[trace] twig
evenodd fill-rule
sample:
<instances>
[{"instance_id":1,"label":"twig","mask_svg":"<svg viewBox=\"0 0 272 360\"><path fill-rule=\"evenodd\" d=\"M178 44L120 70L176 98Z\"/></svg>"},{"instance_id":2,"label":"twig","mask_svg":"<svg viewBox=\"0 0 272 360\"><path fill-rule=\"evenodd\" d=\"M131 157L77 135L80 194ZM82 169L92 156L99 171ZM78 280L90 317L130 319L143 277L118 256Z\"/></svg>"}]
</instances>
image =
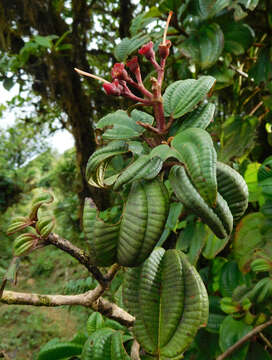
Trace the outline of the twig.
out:
<instances>
[{"instance_id":1,"label":"twig","mask_svg":"<svg viewBox=\"0 0 272 360\"><path fill-rule=\"evenodd\" d=\"M249 116L252 116L259 108L260 107L263 105L263 101L260 101L252 110L249 114Z\"/></svg>"},{"instance_id":2,"label":"twig","mask_svg":"<svg viewBox=\"0 0 272 360\"><path fill-rule=\"evenodd\" d=\"M270 319L270 320L258 326L248 333L229 348L222 354L215 359L218 360L222 360L226 358L234 352L239 348L246 342L252 338L255 335L259 333L264 329L269 326L272 325L272 319Z\"/></svg>"},{"instance_id":3,"label":"twig","mask_svg":"<svg viewBox=\"0 0 272 360\"><path fill-rule=\"evenodd\" d=\"M266 343L267 347L270 347L268 348L272 349L272 344L271 343L265 336L261 331L260 334L259 334L263 341Z\"/></svg>"},{"instance_id":4,"label":"twig","mask_svg":"<svg viewBox=\"0 0 272 360\"><path fill-rule=\"evenodd\" d=\"M232 65L229 66L229 67L243 77L248 78L248 74L238 69Z\"/></svg>"},{"instance_id":5,"label":"twig","mask_svg":"<svg viewBox=\"0 0 272 360\"><path fill-rule=\"evenodd\" d=\"M130 352L131 358L133 360L141 360L140 357L139 353L140 349L140 346L136 339L133 342L131 349L131 354Z\"/></svg>"},{"instance_id":6,"label":"twig","mask_svg":"<svg viewBox=\"0 0 272 360\"><path fill-rule=\"evenodd\" d=\"M103 286L107 286L108 281L103 275L97 267L93 266L90 262L90 258L88 254L83 250L77 247L67 240L54 233L51 233L46 241L47 241L47 243L51 244L64 251L68 253L73 257L78 260L81 264L85 266L87 269L99 283Z\"/></svg>"}]
</instances>

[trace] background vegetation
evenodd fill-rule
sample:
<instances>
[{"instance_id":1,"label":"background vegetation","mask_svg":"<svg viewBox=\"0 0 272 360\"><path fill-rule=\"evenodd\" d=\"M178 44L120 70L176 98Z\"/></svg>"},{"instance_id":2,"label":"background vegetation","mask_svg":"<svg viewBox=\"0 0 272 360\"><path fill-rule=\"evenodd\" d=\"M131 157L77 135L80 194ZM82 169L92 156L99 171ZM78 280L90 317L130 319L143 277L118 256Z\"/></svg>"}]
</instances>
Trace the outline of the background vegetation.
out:
<instances>
[{"instance_id":1,"label":"background vegetation","mask_svg":"<svg viewBox=\"0 0 272 360\"><path fill-rule=\"evenodd\" d=\"M225 247L203 226L194 218L180 219L180 209L174 203L163 235L166 247L176 247L188 253L192 263L196 265L208 289L210 300L210 314L208 326L199 332L192 346L185 354L186 359L208 360L216 358L242 336L271 317L272 277L271 247L272 187L271 161L272 127L272 5L270 0L193 0L140 1L39 0L2 0L0 6L0 79L7 90L19 83L20 89L19 95L1 107L2 116L16 108L28 109L7 129L0 129L0 214L1 218L0 239L0 273L4 274L12 255L11 238L5 235L9 220L15 213L24 215L30 200L39 188L53 189L56 198L54 209L57 225L56 232L81 247L85 246L80 224L83 199L90 195L102 210L111 204L110 194L88 187L84 175L87 160L96 147L94 127L96 121L110 111L131 106L130 101L106 96L98 82L82 79L73 71L73 66L109 79L110 69L116 61L121 62L134 53L139 46L152 39L156 47L161 40L163 25L169 10L173 10L174 14L168 34L173 44L166 71L165 86L176 80L198 77L202 74L214 76L217 81L211 101L216 105L216 114L209 131L218 147L218 159L231 165L243 175L249 187L250 201L247 213L235 229L230 243ZM0 349L12 359L24 359L35 358L40 347L54 337L70 340L77 331L86 332L85 324L91 312L86 310L49 310L0 305ZM43 293L75 292L95 286L86 273L74 261L57 250L47 248L32 256L25 257L19 276L17 289ZM231 359L272 359L271 331L270 327L249 341ZM60 128L66 128L75 137L75 148L60 155L49 149L44 139ZM107 295L118 302L121 279L117 277ZM145 83L148 87L152 70L145 61L143 67L146 74ZM122 46L115 47L122 38ZM129 46L124 42L130 37Z\"/></svg>"}]
</instances>

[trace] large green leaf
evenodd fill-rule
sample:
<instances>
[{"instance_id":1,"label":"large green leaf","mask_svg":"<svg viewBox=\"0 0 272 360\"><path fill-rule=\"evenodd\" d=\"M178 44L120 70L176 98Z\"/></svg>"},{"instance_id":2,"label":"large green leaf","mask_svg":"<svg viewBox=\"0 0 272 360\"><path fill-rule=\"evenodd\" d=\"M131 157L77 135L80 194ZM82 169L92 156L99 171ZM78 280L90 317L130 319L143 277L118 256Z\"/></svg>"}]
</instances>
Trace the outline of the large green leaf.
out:
<instances>
[{"instance_id":1,"label":"large green leaf","mask_svg":"<svg viewBox=\"0 0 272 360\"><path fill-rule=\"evenodd\" d=\"M226 22L222 27L224 34L224 50L228 52L232 53L236 55L241 55L251 46L255 36L254 32L251 27L246 24L239 22Z\"/></svg>"},{"instance_id":2,"label":"large green leaf","mask_svg":"<svg viewBox=\"0 0 272 360\"><path fill-rule=\"evenodd\" d=\"M139 34L131 38L125 38L116 46L114 50L114 54L115 58L119 61L125 61L129 55L146 43L151 39L148 35L142 35L142 33Z\"/></svg>"},{"instance_id":3,"label":"large green leaf","mask_svg":"<svg viewBox=\"0 0 272 360\"><path fill-rule=\"evenodd\" d=\"M146 130L135 122L140 121L147 124L153 125L154 118L150 115L144 112L134 109L129 117L126 111L121 110L111 113L100 119L96 126L97 129L106 129L102 136L106 140L124 140L133 139L138 137Z\"/></svg>"},{"instance_id":4,"label":"large green leaf","mask_svg":"<svg viewBox=\"0 0 272 360\"><path fill-rule=\"evenodd\" d=\"M182 80L177 81L171 84L166 90L163 96L164 108L166 116L172 116L176 119L193 110L198 103L203 100L212 88L215 82L214 78L210 76L203 76L196 80L192 79Z\"/></svg>"},{"instance_id":5,"label":"large green leaf","mask_svg":"<svg viewBox=\"0 0 272 360\"><path fill-rule=\"evenodd\" d=\"M181 52L187 57L191 58L193 62L198 64L202 69L206 69L210 67L215 64L221 54L223 50L224 44L224 35L219 25L214 23L207 25L202 25L200 29L193 35L184 41L180 46Z\"/></svg>"},{"instance_id":6,"label":"large green leaf","mask_svg":"<svg viewBox=\"0 0 272 360\"><path fill-rule=\"evenodd\" d=\"M174 138L171 144L181 155L182 162L184 163L193 184L195 186L199 193L209 206L214 206L216 202L217 192L216 167L216 154L211 137L205 130L198 128L190 128L177 134Z\"/></svg>"},{"instance_id":7,"label":"large green leaf","mask_svg":"<svg viewBox=\"0 0 272 360\"><path fill-rule=\"evenodd\" d=\"M233 225L233 218L227 203L218 192L217 196L216 205L210 208L197 191L191 182L183 166L178 166L176 165L171 168L169 179L172 187L178 199L183 203L187 210L200 217L212 230L218 237L224 239L230 235Z\"/></svg>"},{"instance_id":8,"label":"large green leaf","mask_svg":"<svg viewBox=\"0 0 272 360\"><path fill-rule=\"evenodd\" d=\"M117 248L117 262L124 266L135 266L139 265L149 256L162 234L168 213L168 194L164 184L157 180L146 182L133 182L125 207L121 222Z\"/></svg>"},{"instance_id":9,"label":"large green leaf","mask_svg":"<svg viewBox=\"0 0 272 360\"><path fill-rule=\"evenodd\" d=\"M220 327L220 331L219 342L220 347L223 352L233 345L250 331L252 330L252 326L246 324L241 320L234 320L229 314L224 320ZM248 342L233 353L231 359L234 360L245 360L246 358L249 346Z\"/></svg>"},{"instance_id":10,"label":"large green leaf","mask_svg":"<svg viewBox=\"0 0 272 360\"><path fill-rule=\"evenodd\" d=\"M240 218L242 217L246 210L248 205L248 188L246 183L242 176L236 171L229 166L220 162L217 162L217 176L218 190L219 192L227 202L230 209L232 213L234 219L234 223L237 223Z\"/></svg>"},{"instance_id":11,"label":"large green leaf","mask_svg":"<svg viewBox=\"0 0 272 360\"><path fill-rule=\"evenodd\" d=\"M243 218L238 225L236 229L235 234L233 249L235 258L238 264L241 271L246 272L250 271L250 262L254 259L255 255L255 250L258 248L262 248L265 244L261 231L261 227L263 223L264 219L263 214L259 213L252 213Z\"/></svg>"},{"instance_id":12,"label":"large green leaf","mask_svg":"<svg viewBox=\"0 0 272 360\"><path fill-rule=\"evenodd\" d=\"M203 19L206 19L212 17L221 11L229 5L231 1L229 0L196 0L193 5L194 5L197 15Z\"/></svg>"},{"instance_id":13,"label":"large green leaf","mask_svg":"<svg viewBox=\"0 0 272 360\"><path fill-rule=\"evenodd\" d=\"M133 269L127 273L124 286L124 301L129 310L136 316L136 320L133 331L137 339L140 343L149 353L154 354L160 353L160 359L165 360L171 358L178 358L189 345L200 326L207 322L207 296L205 288L199 276L196 271L189 263L185 256L179 250L166 250L157 247L141 267Z\"/></svg>"}]
</instances>

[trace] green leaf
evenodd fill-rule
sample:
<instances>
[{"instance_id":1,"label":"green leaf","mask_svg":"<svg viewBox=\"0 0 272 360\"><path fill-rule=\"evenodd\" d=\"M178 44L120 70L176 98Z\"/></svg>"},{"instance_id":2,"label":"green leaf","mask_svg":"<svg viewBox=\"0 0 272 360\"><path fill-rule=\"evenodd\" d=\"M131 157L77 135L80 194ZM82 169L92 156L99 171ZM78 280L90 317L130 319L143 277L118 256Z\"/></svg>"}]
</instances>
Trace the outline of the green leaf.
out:
<instances>
[{"instance_id":1,"label":"green leaf","mask_svg":"<svg viewBox=\"0 0 272 360\"><path fill-rule=\"evenodd\" d=\"M30 225L31 225L32 221L29 218L25 217L20 217L22 216L13 218L7 230L7 234L10 235L21 230Z\"/></svg>"},{"instance_id":2,"label":"green leaf","mask_svg":"<svg viewBox=\"0 0 272 360\"><path fill-rule=\"evenodd\" d=\"M244 177L248 187L249 193L249 202L251 202L260 201L262 194L262 189L258 182L258 177L257 179L258 174L258 170L260 166L260 164L256 162L252 163L250 163L247 167Z\"/></svg>"},{"instance_id":3,"label":"green leaf","mask_svg":"<svg viewBox=\"0 0 272 360\"><path fill-rule=\"evenodd\" d=\"M37 216L39 208L44 205L48 205L52 203L54 200L54 199L53 195L48 192L43 191L45 192L40 192L34 199L32 203L31 209L29 215L29 219L32 220L37 220Z\"/></svg>"},{"instance_id":4,"label":"green leaf","mask_svg":"<svg viewBox=\"0 0 272 360\"><path fill-rule=\"evenodd\" d=\"M205 226L202 222L199 222L195 223L193 235L191 239L189 248L189 252L187 253L188 259L192 265L196 266L198 260L204 246L206 242L206 239Z\"/></svg>"},{"instance_id":5,"label":"green leaf","mask_svg":"<svg viewBox=\"0 0 272 360\"><path fill-rule=\"evenodd\" d=\"M265 48L261 48L259 56L257 61L248 72L249 77L254 79L255 83L259 84L262 82L266 83L272 76L272 64L270 58L270 49L267 47L263 47Z\"/></svg>"},{"instance_id":6,"label":"green leaf","mask_svg":"<svg viewBox=\"0 0 272 360\"><path fill-rule=\"evenodd\" d=\"M15 84L12 77L10 78L6 77L3 82L3 86L7 91L11 90L11 89Z\"/></svg>"},{"instance_id":7,"label":"green leaf","mask_svg":"<svg viewBox=\"0 0 272 360\"><path fill-rule=\"evenodd\" d=\"M143 155L137 159L131 164L120 174L115 182L113 189L116 191L122 187L123 185L128 184L134 181L143 179L150 180L154 178L158 175L162 168L163 162L159 157L155 157L151 158L150 155Z\"/></svg>"},{"instance_id":8,"label":"green leaf","mask_svg":"<svg viewBox=\"0 0 272 360\"><path fill-rule=\"evenodd\" d=\"M239 173L229 166L220 162L217 162L217 176L218 190L219 192L227 202L230 210L233 216L234 222L236 224L244 214L247 208L248 204L248 188L246 183L242 176Z\"/></svg>"},{"instance_id":9,"label":"green leaf","mask_svg":"<svg viewBox=\"0 0 272 360\"><path fill-rule=\"evenodd\" d=\"M219 283L220 289L220 291L223 297L231 297L234 289L239 285L243 284L243 277L239 270L237 263L234 261L230 261L223 265L222 269L221 270Z\"/></svg>"},{"instance_id":10,"label":"green leaf","mask_svg":"<svg viewBox=\"0 0 272 360\"><path fill-rule=\"evenodd\" d=\"M182 124L178 130L177 133L192 127L195 128L199 128L206 129L209 125L212 120L213 120L215 109L215 105L210 103L206 104L202 104L195 109L195 110L191 112L186 116L182 122Z\"/></svg>"},{"instance_id":11,"label":"green leaf","mask_svg":"<svg viewBox=\"0 0 272 360\"><path fill-rule=\"evenodd\" d=\"M227 22L221 26L224 33L224 50L231 53L235 55L240 55L244 53L252 44L255 36L254 32L251 27L246 24L239 22Z\"/></svg>"},{"instance_id":12,"label":"green leaf","mask_svg":"<svg viewBox=\"0 0 272 360\"><path fill-rule=\"evenodd\" d=\"M59 342L58 339L54 339L50 341L47 344L42 347L38 355L38 360L61 360L61 359L73 356L80 355L82 351L82 345L70 342Z\"/></svg>"},{"instance_id":13,"label":"green leaf","mask_svg":"<svg viewBox=\"0 0 272 360\"><path fill-rule=\"evenodd\" d=\"M241 117L232 115L226 120L223 125L223 132L221 136L221 145L218 151L218 160L227 163L231 160L244 156L251 151L255 144L255 132L258 125L258 118L253 116L245 116Z\"/></svg>"},{"instance_id":14,"label":"green leaf","mask_svg":"<svg viewBox=\"0 0 272 360\"><path fill-rule=\"evenodd\" d=\"M230 0L196 0L194 3L195 10L198 16L202 18L202 19L206 19L212 17L221 11L225 8L230 4Z\"/></svg>"},{"instance_id":15,"label":"green leaf","mask_svg":"<svg viewBox=\"0 0 272 360\"><path fill-rule=\"evenodd\" d=\"M184 163L192 182L204 200L209 206L213 206L216 202L217 191L216 168L216 154L211 137L205 130L198 128L190 128L177 134L170 144L180 153L182 162Z\"/></svg>"},{"instance_id":16,"label":"green leaf","mask_svg":"<svg viewBox=\"0 0 272 360\"><path fill-rule=\"evenodd\" d=\"M127 57L136 50L149 41L150 41L150 37L147 35L142 35L142 33L139 34L131 38L125 38L115 47L114 51L114 55L117 60L122 62L126 61Z\"/></svg>"},{"instance_id":17,"label":"green leaf","mask_svg":"<svg viewBox=\"0 0 272 360\"><path fill-rule=\"evenodd\" d=\"M93 312L90 316L87 321L86 328L87 326L87 331L89 336L97 330L103 327L104 323L104 322L103 318L101 314L97 312Z\"/></svg>"},{"instance_id":18,"label":"green leaf","mask_svg":"<svg viewBox=\"0 0 272 360\"><path fill-rule=\"evenodd\" d=\"M220 347L223 352L225 351L249 332L252 330L252 326L246 324L242 321L234 320L229 314L224 320L220 327L220 331L219 342ZM245 360L246 358L249 346L248 342L232 354L232 360Z\"/></svg>"},{"instance_id":19,"label":"green leaf","mask_svg":"<svg viewBox=\"0 0 272 360\"><path fill-rule=\"evenodd\" d=\"M34 37L34 41L41 46L47 48L51 48L52 46L52 38L48 36L40 36L38 35Z\"/></svg>"},{"instance_id":20,"label":"green leaf","mask_svg":"<svg viewBox=\"0 0 272 360\"><path fill-rule=\"evenodd\" d=\"M209 296L209 314L208 323L206 329L208 332L213 333L219 333L220 327L222 323L226 316L222 311L220 305L220 298L217 296Z\"/></svg>"},{"instance_id":21,"label":"green leaf","mask_svg":"<svg viewBox=\"0 0 272 360\"><path fill-rule=\"evenodd\" d=\"M166 250L158 248L153 251L151 255L141 267L130 270L126 275L124 286L124 300L127 307L136 317L136 321L133 330L136 338L147 352L154 354L160 353L161 359L165 360L171 358L179 358L191 342L199 327L204 325L207 321L208 310L207 293L200 277L193 266L190 265L184 254L177 250Z\"/></svg>"},{"instance_id":22,"label":"green leaf","mask_svg":"<svg viewBox=\"0 0 272 360\"><path fill-rule=\"evenodd\" d=\"M138 121L152 125L154 118L150 115L141 111L135 109L132 112L130 117L124 110L119 110L113 113L111 113L100 119L96 125L96 129L104 129L110 127L102 134L103 139L108 140L124 140L133 139L138 137L146 130L141 126L135 123Z\"/></svg>"},{"instance_id":23,"label":"green leaf","mask_svg":"<svg viewBox=\"0 0 272 360\"><path fill-rule=\"evenodd\" d=\"M224 47L224 35L219 25L215 23L207 25L202 25L200 29L193 35L184 41L180 46L181 52L187 57L191 58L193 62L198 64L202 69L206 69L210 67L215 64L222 52Z\"/></svg>"},{"instance_id":24,"label":"green leaf","mask_svg":"<svg viewBox=\"0 0 272 360\"><path fill-rule=\"evenodd\" d=\"M229 237L227 237L223 239L218 238L208 227L206 227L207 237L206 243L204 248L202 254L205 258L210 260L211 259L215 258L218 253L222 251L227 244L229 240Z\"/></svg>"},{"instance_id":25,"label":"green leaf","mask_svg":"<svg viewBox=\"0 0 272 360\"><path fill-rule=\"evenodd\" d=\"M198 103L203 100L205 96L209 93L215 83L215 79L210 76L203 76L196 80L192 79L182 80L177 81L168 86L163 96L165 115L168 116L172 115L175 119L193 110Z\"/></svg>"},{"instance_id":26,"label":"green leaf","mask_svg":"<svg viewBox=\"0 0 272 360\"><path fill-rule=\"evenodd\" d=\"M103 360L107 359L116 360L129 360L130 358L126 352L123 343L125 337L119 332L109 328L102 328L95 332L89 337L84 346L81 357L82 360Z\"/></svg>"},{"instance_id":27,"label":"green leaf","mask_svg":"<svg viewBox=\"0 0 272 360\"><path fill-rule=\"evenodd\" d=\"M250 271L250 262L254 259L255 253L256 248L262 248L265 244L261 232L261 227L264 220L264 216L259 212L257 213L253 213L243 217L235 231L235 235L233 247L234 255L239 267L242 272L246 272Z\"/></svg>"},{"instance_id":28,"label":"green leaf","mask_svg":"<svg viewBox=\"0 0 272 360\"><path fill-rule=\"evenodd\" d=\"M92 154L88 161L86 168L86 178L89 184L93 186L100 187L105 187L105 180L104 180L106 168L109 161L114 156L123 154L128 152L128 144L124 141L120 141L116 140L109 143L105 146L99 149Z\"/></svg>"},{"instance_id":29,"label":"green leaf","mask_svg":"<svg viewBox=\"0 0 272 360\"><path fill-rule=\"evenodd\" d=\"M258 183L261 187L262 191L262 194L269 199L272 199L272 158L271 156L266 159L265 160L258 170L258 176L257 174L258 179Z\"/></svg>"},{"instance_id":30,"label":"green leaf","mask_svg":"<svg viewBox=\"0 0 272 360\"><path fill-rule=\"evenodd\" d=\"M150 153L150 158L152 158L156 157L160 158L163 162L170 158L174 158L180 160L181 160L180 154L173 148L170 147L166 144L161 144L163 145L159 145L152 149L152 150Z\"/></svg>"}]
</instances>

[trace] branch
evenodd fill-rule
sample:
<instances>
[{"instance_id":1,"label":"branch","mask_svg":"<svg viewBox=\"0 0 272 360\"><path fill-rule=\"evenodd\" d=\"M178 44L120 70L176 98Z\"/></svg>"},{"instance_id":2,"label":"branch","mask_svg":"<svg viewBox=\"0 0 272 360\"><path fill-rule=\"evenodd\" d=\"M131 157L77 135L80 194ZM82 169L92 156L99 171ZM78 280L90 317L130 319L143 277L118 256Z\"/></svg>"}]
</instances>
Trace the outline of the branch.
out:
<instances>
[{"instance_id":1,"label":"branch","mask_svg":"<svg viewBox=\"0 0 272 360\"><path fill-rule=\"evenodd\" d=\"M49 244L51 244L64 251L68 253L73 257L78 260L81 264L85 266L87 269L102 286L105 287L108 285L108 279L103 276L103 275L98 268L92 265L91 262L89 255L83 250L77 247L67 240L54 233L51 233L46 241Z\"/></svg>"},{"instance_id":2,"label":"branch","mask_svg":"<svg viewBox=\"0 0 272 360\"><path fill-rule=\"evenodd\" d=\"M222 360L226 358L234 352L246 342L255 335L260 332L267 327L271 325L272 325L272 319L270 319L270 320L258 326L248 333L229 348L222 354L219 356L218 356L216 360Z\"/></svg>"},{"instance_id":3,"label":"branch","mask_svg":"<svg viewBox=\"0 0 272 360\"><path fill-rule=\"evenodd\" d=\"M99 312L108 317L115 320L124 325L129 327L133 325L134 317L118 306L101 297L106 289L106 286L98 284L95 289L76 295L48 295L28 293L24 293L9 291L4 291L0 299L0 303L10 304L25 305L42 306L53 307L65 305L80 305L86 307L90 307L94 310ZM112 280L117 272L120 268L119 264L114 264L107 273L104 278L107 284Z\"/></svg>"},{"instance_id":4,"label":"branch","mask_svg":"<svg viewBox=\"0 0 272 360\"><path fill-rule=\"evenodd\" d=\"M121 308L105 299L99 296L105 291L99 284L95 289L81 294L75 295L51 295L23 293L10 291L4 291L2 298L1 297L0 302L7 304L26 305L53 307L67 305L79 305L90 308L124 325L129 327L133 325L134 317Z\"/></svg>"}]
</instances>

